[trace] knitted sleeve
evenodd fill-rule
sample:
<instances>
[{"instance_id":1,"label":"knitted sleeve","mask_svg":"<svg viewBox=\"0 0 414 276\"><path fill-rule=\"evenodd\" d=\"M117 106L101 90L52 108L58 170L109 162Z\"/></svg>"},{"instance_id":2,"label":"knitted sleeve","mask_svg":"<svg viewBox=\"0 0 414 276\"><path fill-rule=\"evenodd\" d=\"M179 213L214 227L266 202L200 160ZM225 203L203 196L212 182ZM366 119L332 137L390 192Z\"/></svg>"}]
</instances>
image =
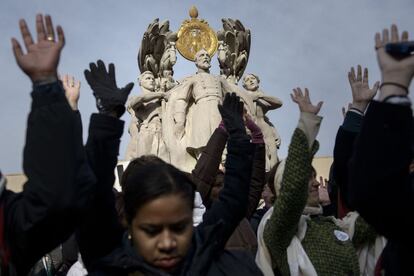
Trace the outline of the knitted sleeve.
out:
<instances>
[{"instance_id":1,"label":"knitted sleeve","mask_svg":"<svg viewBox=\"0 0 414 276\"><path fill-rule=\"evenodd\" d=\"M287 260L287 255L286 250L297 230L297 226L306 203L308 195L308 184L311 174L311 164L314 148L319 146L316 141L312 150L309 149L307 137L301 129L297 128L294 133L289 147L288 156L286 160L285 170L283 174L281 191L274 205L274 210L264 229L264 240L271 256L273 270L277 267L282 271L289 271Z\"/></svg>"},{"instance_id":2,"label":"knitted sleeve","mask_svg":"<svg viewBox=\"0 0 414 276\"><path fill-rule=\"evenodd\" d=\"M368 224L361 216L358 216L355 223L355 230L352 241L355 248L357 249L369 243L370 243L374 242L378 234L376 232L373 227Z\"/></svg>"}]
</instances>

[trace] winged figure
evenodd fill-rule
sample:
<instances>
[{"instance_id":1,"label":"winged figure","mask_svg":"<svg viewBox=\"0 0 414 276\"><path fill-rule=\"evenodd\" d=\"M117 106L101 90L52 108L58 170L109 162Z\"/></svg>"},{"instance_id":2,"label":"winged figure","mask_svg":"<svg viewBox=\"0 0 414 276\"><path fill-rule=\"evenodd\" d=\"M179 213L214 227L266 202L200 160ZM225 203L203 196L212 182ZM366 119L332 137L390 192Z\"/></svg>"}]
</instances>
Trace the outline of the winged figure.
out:
<instances>
[{"instance_id":1,"label":"winged figure","mask_svg":"<svg viewBox=\"0 0 414 276\"><path fill-rule=\"evenodd\" d=\"M218 59L221 71L221 75L224 75L228 79L237 83L242 76L246 68L249 56L251 41L251 37L250 30L246 29L240 21L227 18L222 19L223 26L223 30L218 31L217 35L219 43L218 48Z\"/></svg>"},{"instance_id":2,"label":"winged figure","mask_svg":"<svg viewBox=\"0 0 414 276\"><path fill-rule=\"evenodd\" d=\"M152 72L155 77L161 77L164 71L171 71L176 61L176 52L175 43L177 40L177 32L172 32L169 28L169 21L167 20L160 23L158 17L149 25L145 33L144 33L138 55L138 64L141 73L148 71Z\"/></svg>"}]
</instances>

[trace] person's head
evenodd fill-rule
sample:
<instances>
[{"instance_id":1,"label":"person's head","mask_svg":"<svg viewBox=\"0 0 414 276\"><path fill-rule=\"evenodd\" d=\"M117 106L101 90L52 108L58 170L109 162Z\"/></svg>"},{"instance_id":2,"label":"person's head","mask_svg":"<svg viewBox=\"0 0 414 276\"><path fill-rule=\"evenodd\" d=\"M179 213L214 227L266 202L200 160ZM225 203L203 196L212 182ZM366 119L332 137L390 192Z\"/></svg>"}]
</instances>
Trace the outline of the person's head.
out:
<instances>
[{"instance_id":1,"label":"person's head","mask_svg":"<svg viewBox=\"0 0 414 276\"><path fill-rule=\"evenodd\" d=\"M204 70L209 70L209 69L211 66L210 61L211 63L211 58L209 54L205 49L200 49L195 55L195 63L197 68Z\"/></svg>"},{"instance_id":2,"label":"person's head","mask_svg":"<svg viewBox=\"0 0 414 276\"><path fill-rule=\"evenodd\" d=\"M122 176L121 185L123 190L125 215L133 245L137 252L149 264L161 270L172 271L177 268L185 257L191 244L193 229L193 210L195 191L195 186L185 173L155 156L145 156L132 160Z\"/></svg>"},{"instance_id":3,"label":"person's head","mask_svg":"<svg viewBox=\"0 0 414 276\"><path fill-rule=\"evenodd\" d=\"M138 81L139 79L139 84L141 87L150 91L154 91L155 89L155 79L153 73L149 71L145 71L139 76Z\"/></svg>"},{"instance_id":4,"label":"person's head","mask_svg":"<svg viewBox=\"0 0 414 276\"><path fill-rule=\"evenodd\" d=\"M307 206L312 207L318 207L319 205L319 189L320 183L317 181L316 176L316 171L312 166L312 171L311 176L308 183L308 193L309 191L307 202Z\"/></svg>"},{"instance_id":5,"label":"person's head","mask_svg":"<svg viewBox=\"0 0 414 276\"><path fill-rule=\"evenodd\" d=\"M259 87L260 80L259 77L253 74L248 74L244 76L243 81L243 86L246 90L251 91L256 91Z\"/></svg>"}]
</instances>

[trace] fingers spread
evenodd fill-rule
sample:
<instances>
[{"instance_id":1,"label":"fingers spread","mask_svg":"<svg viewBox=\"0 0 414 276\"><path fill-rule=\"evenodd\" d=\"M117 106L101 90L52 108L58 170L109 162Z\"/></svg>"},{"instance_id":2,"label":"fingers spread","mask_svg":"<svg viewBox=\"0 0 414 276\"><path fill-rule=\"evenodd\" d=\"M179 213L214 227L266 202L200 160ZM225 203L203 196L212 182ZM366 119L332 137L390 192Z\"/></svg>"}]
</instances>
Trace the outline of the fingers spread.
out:
<instances>
[{"instance_id":1,"label":"fingers spread","mask_svg":"<svg viewBox=\"0 0 414 276\"><path fill-rule=\"evenodd\" d=\"M383 32L382 45L384 45L389 42L389 33L388 29L384 29Z\"/></svg>"},{"instance_id":2,"label":"fingers spread","mask_svg":"<svg viewBox=\"0 0 414 276\"><path fill-rule=\"evenodd\" d=\"M362 69L360 65L358 65L357 68L357 75L356 80L360 82L361 80L362 82Z\"/></svg>"},{"instance_id":3,"label":"fingers spread","mask_svg":"<svg viewBox=\"0 0 414 276\"><path fill-rule=\"evenodd\" d=\"M65 44L65 38L63 30L61 26L57 26L58 41L58 45L61 49Z\"/></svg>"},{"instance_id":4,"label":"fingers spread","mask_svg":"<svg viewBox=\"0 0 414 276\"><path fill-rule=\"evenodd\" d=\"M104 74L107 74L106 68L104 62L102 60L98 60L97 63L97 67L98 71Z\"/></svg>"},{"instance_id":5,"label":"fingers spread","mask_svg":"<svg viewBox=\"0 0 414 276\"><path fill-rule=\"evenodd\" d=\"M363 81L364 84L365 82L368 86L368 80L369 82L368 77L368 69L366 68L364 68Z\"/></svg>"},{"instance_id":6,"label":"fingers spread","mask_svg":"<svg viewBox=\"0 0 414 276\"><path fill-rule=\"evenodd\" d=\"M40 14L39 13L36 17L36 25L37 35L38 41L46 40L46 33L43 20L43 16Z\"/></svg>"},{"instance_id":7,"label":"fingers spread","mask_svg":"<svg viewBox=\"0 0 414 276\"><path fill-rule=\"evenodd\" d=\"M51 41L55 41L55 34L51 17L50 15L46 15L45 17L46 27L47 39Z\"/></svg>"},{"instance_id":8,"label":"fingers spread","mask_svg":"<svg viewBox=\"0 0 414 276\"><path fill-rule=\"evenodd\" d=\"M14 38L12 38L11 43L12 41L12 46L14 55L16 59L16 60L20 59L21 56L23 56L23 52L21 47L18 41Z\"/></svg>"},{"instance_id":9,"label":"fingers spread","mask_svg":"<svg viewBox=\"0 0 414 276\"><path fill-rule=\"evenodd\" d=\"M395 43L399 41L398 34L398 29L396 25L394 23L391 27L391 42Z\"/></svg>"},{"instance_id":10,"label":"fingers spread","mask_svg":"<svg viewBox=\"0 0 414 276\"><path fill-rule=\"evenodd\" d=\"M34 44L33 43L33 40L30 32L25 21L26 20L21 19L19 22L19 25L22 36L26 49L28 49L30 45Z\"/></svg>"}]
</instances>

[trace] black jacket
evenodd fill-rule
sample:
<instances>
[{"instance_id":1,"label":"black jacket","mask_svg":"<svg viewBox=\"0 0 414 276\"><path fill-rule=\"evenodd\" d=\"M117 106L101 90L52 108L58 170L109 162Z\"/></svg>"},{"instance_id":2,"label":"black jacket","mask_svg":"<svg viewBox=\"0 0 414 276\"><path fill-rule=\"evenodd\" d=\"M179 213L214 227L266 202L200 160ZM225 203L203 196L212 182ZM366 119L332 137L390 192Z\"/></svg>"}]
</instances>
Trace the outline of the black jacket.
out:
<instances>
[{"instance_id":1,"label":"black jacket","mask_svg":"<svg viewBox=\"0 0 414 276\"><path fill-rule=\"evenodd\" d=\"M113 172L116 164L119 147L119 140L122 134L123 122L117 119L103 115L94 114L91 119L87 152L98 179L98 191L95 198L94 206L88 215L89 218L81 228L79 234L79 246L84 261L90 275L126 275L132 272L140 272L146 275L167 275L160 271L145 263L141 257L137 255L129 242L125 239L123 231L118 222L112 188L114 177ZM250 257L245 259L240 253L232 253L224 250L224 246L241 219L245 216L247 203L252 164L252 157L254 149L247 138L243 140L229 140L224 189L220 194L219 199L204 216L203 221L199 226L195 228L192 245L178 273L180 275L218 275L222 274L233 275L262 275Z\"/></svg>"},{"instance_id":2,"label":"black jacket","mask_svg":"<svg viewBox=\"0 0 414 276\"><path fill-rule=\"evenodd\" d=\"M82 141L82 132L79 114L72 111L66 100L63 88L59 82L40 86L34 86L32 106L28 119L23 161L24 172L28 179L20 193L5 190L1 196L5 214L3 225L5 229L5 240L11 254L11 264L16 270L17 275L25 275L37 260L69 238L82 218L81 214L89 202L95 183L95 178L87 163ZM1 275L12 274L11 270Z\"/></svg>"},{"instance_id":3,"label":"black jacket","mask_svg":"<svg viewBox=\"0 0 414 276\"><path fill-rule=\"evenodd\" d=\"M349 192L349 201L367 222L388 239L388 243L383 253L382 261L387 275L414 275L413 257L414 239L413 233L414 227L414 194L413 175L409 175L409 166L413 158L412 144L414 140L413 133L413 121L411 108L406 106L376 102L372 101L365 116L361 131L357 139L350 167Z\"/></svg>"}]
</instances>

